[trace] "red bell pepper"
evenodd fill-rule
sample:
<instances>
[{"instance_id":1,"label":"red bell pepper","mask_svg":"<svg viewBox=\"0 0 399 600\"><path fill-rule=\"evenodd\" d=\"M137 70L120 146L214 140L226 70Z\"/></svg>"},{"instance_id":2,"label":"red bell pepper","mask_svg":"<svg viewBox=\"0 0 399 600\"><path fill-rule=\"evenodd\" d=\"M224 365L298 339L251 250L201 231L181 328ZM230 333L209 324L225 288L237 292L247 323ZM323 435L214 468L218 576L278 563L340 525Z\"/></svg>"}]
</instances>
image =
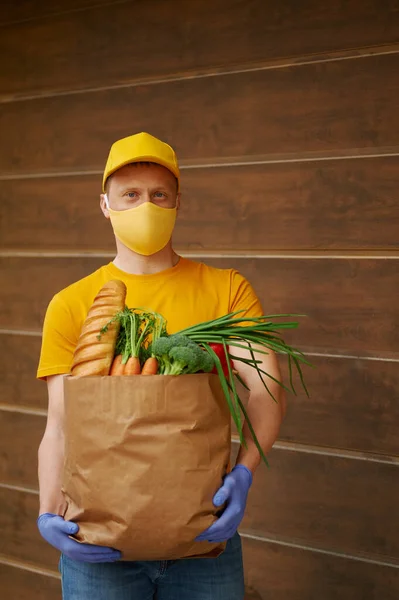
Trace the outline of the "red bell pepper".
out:
<instances>
[{"instance_id":1,"label":"red bell pepper","mask_svg":"<svg viewBox=\"0 0 399 600\"><path fill-rule=\"evenodd\" d=\"M215 343L209 343L210 348L212 349L220 360L223 371L226 377L229 375L228 365L224 348L223 344ZM217 371L216 364L211 372L217 374ZM230 358L230 365L233 370L233 362Z\"/></svg>"}]
</instances>

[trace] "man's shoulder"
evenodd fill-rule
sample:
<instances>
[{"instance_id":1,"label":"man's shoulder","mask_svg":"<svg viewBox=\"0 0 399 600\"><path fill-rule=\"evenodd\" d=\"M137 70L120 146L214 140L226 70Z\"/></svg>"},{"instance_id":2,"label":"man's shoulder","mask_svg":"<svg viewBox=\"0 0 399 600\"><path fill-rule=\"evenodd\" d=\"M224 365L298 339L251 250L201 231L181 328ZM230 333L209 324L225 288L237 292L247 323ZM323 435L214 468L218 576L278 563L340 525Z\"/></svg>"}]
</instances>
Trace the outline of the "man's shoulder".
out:
<instances>
[{"instance_id":1,"label":"man's shoulder","mask_svg":"<svg viewBox=\"0 0 399 600\"><path fill-rule=\"evenodd\" d=\"M56 298L61 302L69 306L82 302L90 304L101 288L108 280L112 278L107 272L107 265L103 265L99 269L65 287L56 294Z\"/></svg>"},{"instance_id":2,"label":"man's shoulder","mask_svg":"<svg viewBox=\"0 0 399 600\"><path fill-rule=\"evenodd\" d=\"M192 272L192 276L208 285L212 285L219 290L229 288L232 294L234 295L235 291L242 286L246 286L250 285L245 276L234 266L222 266L222 263L227 259L211 259L214 264L210 264L198 261L191 260L187 260L188 268Z\"/></svg>"},{"instance_id":3,"label":"man's shoulder","mask_svg":"<svg viewBox=\"0 0 399 600\"><path fill-rule=\"evenodd\" d=\"M198 260L194 260L186 258L185 260L186 264L186 267L189 272L195 273L198 277L205 276L213 278L217 281L226 281L230 280L233 274L237 271L233 268L218 266L217 263L212 265Z\"/></svg>"}]
</instances>

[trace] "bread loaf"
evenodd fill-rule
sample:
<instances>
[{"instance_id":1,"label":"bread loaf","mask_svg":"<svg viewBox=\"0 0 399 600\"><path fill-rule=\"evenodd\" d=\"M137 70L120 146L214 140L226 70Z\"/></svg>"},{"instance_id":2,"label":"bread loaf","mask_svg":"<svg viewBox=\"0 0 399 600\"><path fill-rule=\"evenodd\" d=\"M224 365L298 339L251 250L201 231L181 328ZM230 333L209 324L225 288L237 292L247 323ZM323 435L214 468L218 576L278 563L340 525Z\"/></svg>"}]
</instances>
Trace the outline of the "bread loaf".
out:
<instances>
[{"instance_id":1,"label":"bread loaf","mask_svg":"<svg viewBox=\"0 0 399 600\"><path fill-rule=\"evenodd\" d=\"M115 348L120 326L120 322L116 321L109 325L108 330L98 339L101 329L113 318L116 313L124 309L126 297L126 286L121 280L110 280L100 290L94 300L82 328L74 354L71 370L71 375L75 376L102 375L108 375L113 361Z\"/></svg>"}]
</instances>

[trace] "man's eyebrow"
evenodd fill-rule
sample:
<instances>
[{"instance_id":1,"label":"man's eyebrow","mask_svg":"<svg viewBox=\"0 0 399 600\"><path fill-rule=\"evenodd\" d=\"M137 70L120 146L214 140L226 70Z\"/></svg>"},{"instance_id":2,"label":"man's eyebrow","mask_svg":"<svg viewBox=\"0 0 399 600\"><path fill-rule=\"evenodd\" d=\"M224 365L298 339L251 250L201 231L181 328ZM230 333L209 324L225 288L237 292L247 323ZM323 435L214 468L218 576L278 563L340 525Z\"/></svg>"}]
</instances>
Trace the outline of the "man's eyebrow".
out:
<instances>
[{"instance_id":1,"label":"man's eyebrow","mask_svg":"<svg viewBox=\"0 0 399 600\"><path fill-rule=\"evenodd\" d=\"M120 186L118 190L119 192L123 192L133 190L137 190L144 189L142 188L144 187L137 184L132 184L128 185ZM152 190L163 190L168 191L169 187L173 187L173 184L167 185L169 184L155 184L150 186L151 191Z\"/></svg>"}]
</instances>

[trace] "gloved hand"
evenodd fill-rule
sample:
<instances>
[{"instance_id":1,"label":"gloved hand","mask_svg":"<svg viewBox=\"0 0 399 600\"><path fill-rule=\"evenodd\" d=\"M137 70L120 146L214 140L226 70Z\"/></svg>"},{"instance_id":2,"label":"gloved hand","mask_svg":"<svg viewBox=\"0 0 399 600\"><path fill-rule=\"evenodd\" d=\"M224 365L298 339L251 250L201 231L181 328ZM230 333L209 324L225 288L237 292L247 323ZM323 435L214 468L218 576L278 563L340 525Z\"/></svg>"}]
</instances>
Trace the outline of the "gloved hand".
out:
<instances>
[{"instance_id":1,"label":"gloved hand","mask_svg":"<svg viewBox=\"0 0 399 600\"><path fill-rule=\"evenodd\" d=\"M37 524L42 537L49 543L70 558L77 561L93 563L104 562L113 562L121 559L121 552L112 548L82 543L68 537L77 533L79 529L78 525L73 522L64 520L63 517L50 513L42 513L37 520Z\"/></svg>"},{"instance_id":2,"label":"gloved hand","mask_svg":"<svg viewBox=\"0 0 399 600\"><path fill-rule=\"evenodd\" d=\"M195 541L207 541L215 543L226 541L234 535L243 518L249 489L252 483L252 472L245 466L238 463L224 479L223 485L216 493L213 499L213 504L218 507L227 501L227 505L219 519L197 537Z\"/></svg>"}]
</instances>

